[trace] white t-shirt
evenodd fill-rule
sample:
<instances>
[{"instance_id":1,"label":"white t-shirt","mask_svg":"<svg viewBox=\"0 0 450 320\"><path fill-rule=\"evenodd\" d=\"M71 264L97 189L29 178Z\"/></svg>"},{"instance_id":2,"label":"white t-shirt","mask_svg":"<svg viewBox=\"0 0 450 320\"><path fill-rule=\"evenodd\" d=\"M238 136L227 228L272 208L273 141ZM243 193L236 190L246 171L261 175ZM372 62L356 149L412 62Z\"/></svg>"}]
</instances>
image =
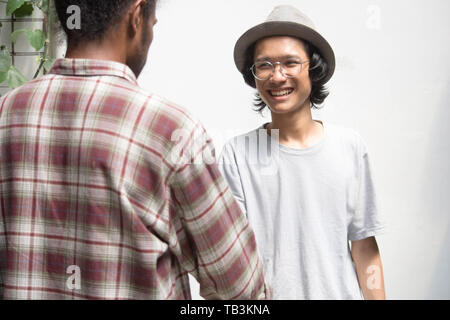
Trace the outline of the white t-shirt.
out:
<instances>
[{"instance_id":1,"label":"white t-shirt","mask_svg":"<svg viewBox=\"0 0 450 320\"><path fill-rule=\"evenodd\" d=\"M271 137L262 127L241 136L234 138L225 145L218 165L242 209L246 214L255 233L258 249L263 260L266 281L273 287L273 299L362 299L355 268L350 253L350 241L359 240L380 234L386 226L377 210L373 179L366 146L359 134L352 130L324 123L324 136L318 144L306 149L293 149L278 143L277 132L272 131Z\"/></svg>"}]
</instances>

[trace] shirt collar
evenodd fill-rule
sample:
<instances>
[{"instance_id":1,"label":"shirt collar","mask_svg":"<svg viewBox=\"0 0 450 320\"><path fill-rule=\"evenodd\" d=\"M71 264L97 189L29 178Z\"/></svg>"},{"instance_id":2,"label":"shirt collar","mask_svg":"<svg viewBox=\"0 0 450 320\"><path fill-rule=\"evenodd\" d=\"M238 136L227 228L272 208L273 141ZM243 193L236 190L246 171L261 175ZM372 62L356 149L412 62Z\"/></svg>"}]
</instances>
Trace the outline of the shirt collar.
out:
<instances>
[{"instance_id":1,"label":"shirt collar","mask_svg":"<svg viewBox=\"0 0 450 320\"><path fill-rule=\"evenodd\" d=\"M49 73L52 74L78 76L114 76L126 79L136 85L138 85L136 77L130 68L124 64L117 62L105 60L79 59L57 59Z\"/></svg>"}]
</instances>

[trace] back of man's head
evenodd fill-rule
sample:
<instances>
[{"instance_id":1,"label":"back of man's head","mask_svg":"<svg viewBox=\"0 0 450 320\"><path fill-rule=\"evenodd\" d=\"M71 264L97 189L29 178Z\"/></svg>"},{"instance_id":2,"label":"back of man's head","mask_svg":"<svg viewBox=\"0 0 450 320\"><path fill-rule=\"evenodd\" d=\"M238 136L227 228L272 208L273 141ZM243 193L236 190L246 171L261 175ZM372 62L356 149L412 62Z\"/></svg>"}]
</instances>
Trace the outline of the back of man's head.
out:
<instances>
[{"instance_id":1,"label":"back of man's head","mask_svg":"<svg viewBox=\"0 0 450 320\"><path fill-rule=\"evenodd\" d=\"M115 26L121 21L128 9L137 0L55 0L55 6L58 17L62 27L66 34L69 42L76 45L81 42L101 40L111 28ZM150 16L155 10L156 0L147 0L144 8L143 13L146 18ZM80 14L80 24L79 28L74 28L68 21L72 15L78 13Z\"/></svg>"}]
</instances>

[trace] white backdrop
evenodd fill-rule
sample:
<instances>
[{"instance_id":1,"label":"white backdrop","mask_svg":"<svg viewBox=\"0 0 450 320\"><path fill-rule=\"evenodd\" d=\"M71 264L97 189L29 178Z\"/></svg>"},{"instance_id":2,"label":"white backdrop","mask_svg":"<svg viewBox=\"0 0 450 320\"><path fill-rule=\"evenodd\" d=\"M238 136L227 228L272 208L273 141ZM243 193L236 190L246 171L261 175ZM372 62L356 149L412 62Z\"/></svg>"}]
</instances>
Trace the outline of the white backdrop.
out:
<instances>
[{"instance_id":1,"label":"white backdrop","mask_svg":"<svg viewBox=\"0 0 450 320\"><path fill-rule=\"evenodd\" d=\"M140 78L141 86L188 108L201 119L215 140L216 149L219 153L224 142L234 134L246 132L271 119L267 115L264 119L251 109L253 90L245 85L233 62L233 47L240 35L249 28L265 19L273 7L280 4L292 4L309 15L333 47L337 58L337 70L329 86L331 93L322 110L316 114L316 118L354 128L361 133L369 146L375 171L381 207L390 224L390 233L378 238L384 266L387 299L450 299L449 253L450 247L450 149L449 145L450 129L449 93L450 47L450 0L339 0L290 1L260 0L245 1L239 0L161 0L157 13L158 21L148 63ZM193 281L194 298L199 298L197 284Z\"/></svg>"}]
</instances>

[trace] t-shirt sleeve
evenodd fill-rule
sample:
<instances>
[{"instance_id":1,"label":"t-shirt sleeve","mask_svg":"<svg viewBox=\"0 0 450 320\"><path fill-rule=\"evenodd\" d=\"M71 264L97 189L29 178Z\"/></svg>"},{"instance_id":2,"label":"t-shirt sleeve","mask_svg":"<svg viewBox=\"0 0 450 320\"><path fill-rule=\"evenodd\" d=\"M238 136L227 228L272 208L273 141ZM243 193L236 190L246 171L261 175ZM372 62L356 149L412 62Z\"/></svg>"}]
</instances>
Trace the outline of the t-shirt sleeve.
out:
<instances>
[{"instance_id":1,"label":"t-shirt sleeve","mask_svg":"<svg viewBox=\"0 0 450 320\"><path fill-rule=\"evenodd\" d=\"M375 185L373 176L373 172L369 155L366 145L362 139L359 139L358 161L359 160L357 180L357 193L356 197L355 208L352 213L348 230L348 239L351 241L356 241L379 235L385 232L386 228L386 223L381 213L379 212L377 195L375 189Z\"/></svg>"},{"instance_id":2,"label":"t-shirt sleeve","mask_svg":"<svg viewBox=\"0 0 450 320\"><path fill-rule=\"evenodd\" d=\"M235 198L241 209L245 214L247 213L244 193L241 178L237 164L236 156L230 143L229 143L224 146L221 154L219 158L219 168L221 172L228 184Z\"/></svg>"}]
</instances>

